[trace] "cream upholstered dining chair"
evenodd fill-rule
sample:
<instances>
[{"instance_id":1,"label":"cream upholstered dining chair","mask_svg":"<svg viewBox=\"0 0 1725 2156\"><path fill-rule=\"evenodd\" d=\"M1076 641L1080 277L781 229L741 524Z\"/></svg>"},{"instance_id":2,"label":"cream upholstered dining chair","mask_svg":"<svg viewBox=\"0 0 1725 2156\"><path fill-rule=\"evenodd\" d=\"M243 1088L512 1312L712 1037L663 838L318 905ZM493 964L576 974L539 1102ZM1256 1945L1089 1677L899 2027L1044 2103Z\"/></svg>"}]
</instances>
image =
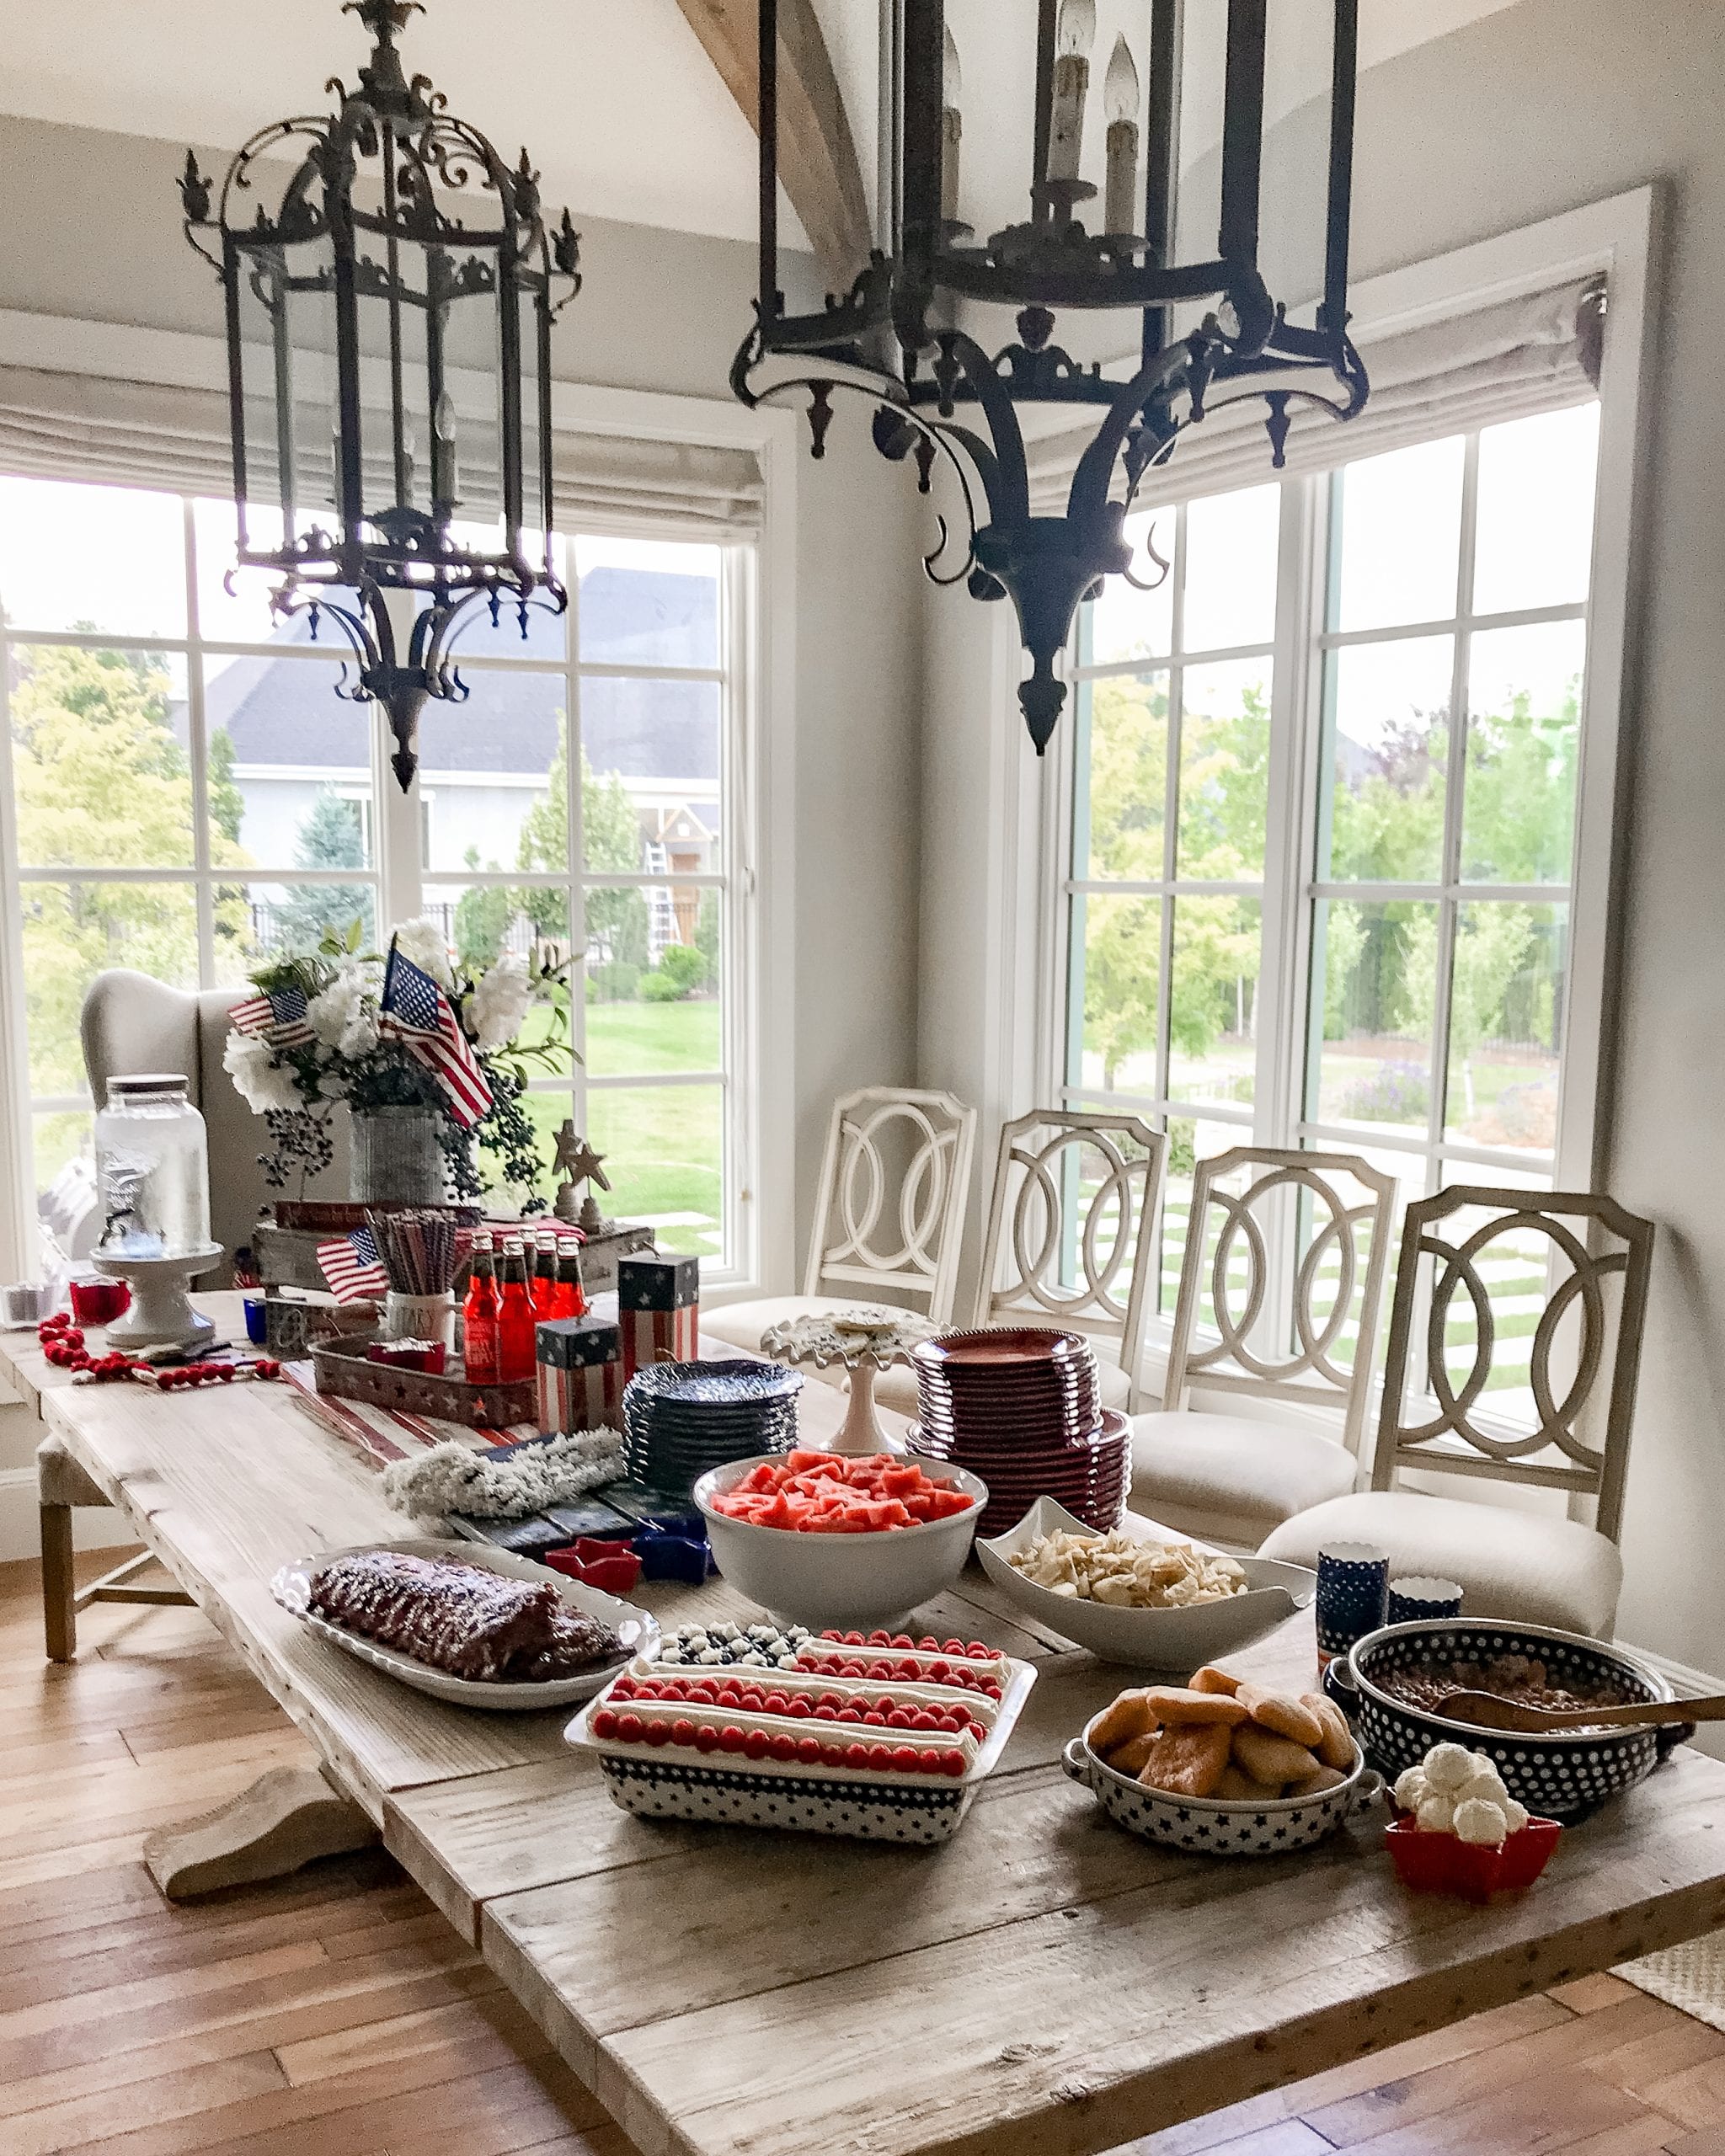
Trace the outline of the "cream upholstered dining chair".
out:
<instances>
[{"instance_id":1,"label":"cream upholstered dining chair","mask_svg":"<svg viewBox=\"0 0 1725 2156\"><path fill-rule=\"evenodd\" d=\"M1392 1572L1445 1577L1462 1586L1466 1614L1541 1623L1605 1638L1614 1625L1623 1571L1617 1545L1655 1228L1605 1196L1457 1186L1407 1209L1370 1490L1332 1499L1288 1521L1266 1540L1262 1554L1309 1564L1324 1543L1341 1540L1374 1543L1390 1553ZM1447 1497L1395 1486L1408 1471L1458 1475L1567 1493L1571 1509L1593 1499L1595 1524L1510 1506ZM1525 1309L1494 1312L1491 1282L1536 1290L1509 1299L1539 1306L1530 1333Z\"/></svg>"},{"instance_id":2,"label":"cream upholstered dining chair","mask_svg":"<svg viewBox=\"0 0 1725 2156\"><path fill-rule=\"evenodd\" d=\"M1022 1324L1086 1333L1098 1348L1099 1395L1103 1407L1128 1410L1135 1401L1155 1246L1153 1230L1167 1140L1136 1116L1038 1110L1002 1125L972 1322L977 1327ZM898 1364L876 1380L875 1399L888 1408L914 1415L918 1401L914 1371Z\"/></svg>"},{"instance_id":3,"label":"cream upholstered dining chair","mask_svg":"<svg viewBox=\"0 0 1725 2156\"><path fill-rule=\"evenodd\" d=\"M978 1114L947 1092L867 1087L840 1097L833 1107L823 1161L802 1294L761 1298L702 1310L702 1335L755 1352L768 1328L795 1317L864 1303L900 1305L944 1326L952 1317ZM837 1366L813 1374L835 1385L846 1383L846 1373Z\"/></svg>"},{"instance_id":4,"label":"cream upholstered dining chair","mask_svg":"<svg viewBox=\"0 0 1725 2156\"><path fill-rule=\"evenodd\" d=\"M92 1096L99 1105L105 1101L108 1079L115 1075L159 1071L184 1075L190 1099L203 1115L207 1130L211 1231L227 1255L217 1273L225 1278L233 1251L250 1242L260 1209L280 1194L266 1184L258 1159L269 1145L266 1129L238 1093L223 1065L231 1008L249 989L184 990L127 968L98 974L85 993L80 1017L81 1043ZM329 1168L307 1182L303 1195L316 1198L344 1198L350 1189L346 1118L341 1117L334 1134L337 1153Z\"/></svg>"},{"instance_id":5,"label":"cream upholstered dining chair","mask_svg":"<svg viewBox=\"0 0 1725 2156\"><path fill-rule=\"evenodd\" d=\"M1396 1187L1394 1180L1354 1154L1238 1147L1196 1164L1162 1412L1134 1417L1131 1507L1185 1534L1253 1549L1273 1528L1308 1508L1354 1487ZM1194 1383L1206 1393L1269 1403L1268 1416L1192 1409L1188 1396ZM1198 1334L1202 1305L1207 1300L1215 1337ZM1287 1411L1322 1409L1322 1417Z\"/></svg>"}]
</instances>

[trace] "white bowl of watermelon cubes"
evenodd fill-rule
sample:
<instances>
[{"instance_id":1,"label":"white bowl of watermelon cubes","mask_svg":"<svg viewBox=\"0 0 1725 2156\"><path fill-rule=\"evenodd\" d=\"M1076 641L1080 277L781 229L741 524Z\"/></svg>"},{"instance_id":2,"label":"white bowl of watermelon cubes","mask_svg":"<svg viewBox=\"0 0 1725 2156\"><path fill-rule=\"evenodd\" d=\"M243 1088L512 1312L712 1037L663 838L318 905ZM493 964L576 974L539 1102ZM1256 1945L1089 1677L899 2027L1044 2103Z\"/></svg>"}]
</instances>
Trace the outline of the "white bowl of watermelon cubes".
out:
<instances>
[{"instance_id":1,"label":"white bowl of watermelon cubes","mask_svg":"<svg viewBox=\"0 0 1725 2156\"><path fill-rule=\"evenodd\" d=\"M692 1499L706 1519L713 1552L724 1577L777 1617L814 1629L890 1628L953 1583L963 1569L988 1492L981 1480L947 1462L909 1454L852 1457L799 1449L729 1463L700 1477Z\"/></svg>"}]
</instances>

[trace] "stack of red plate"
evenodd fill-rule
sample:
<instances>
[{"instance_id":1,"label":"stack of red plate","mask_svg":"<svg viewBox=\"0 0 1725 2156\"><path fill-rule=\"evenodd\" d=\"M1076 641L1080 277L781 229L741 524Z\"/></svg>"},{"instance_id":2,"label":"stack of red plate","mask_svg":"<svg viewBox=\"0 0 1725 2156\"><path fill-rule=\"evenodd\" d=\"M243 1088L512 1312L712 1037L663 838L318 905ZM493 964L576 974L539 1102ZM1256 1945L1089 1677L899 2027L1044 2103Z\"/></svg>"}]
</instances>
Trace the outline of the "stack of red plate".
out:
<instances>
[{"instance_id":1,"label":"stack of red plate","mask_svg":"<svg viewBox=\"0 0 1725 2156\"><path fill-rule=\"evenodd\" d=\"M918 1385L921 1427L918 1450L948 1460L982 1477L991 1493L977 1530L984 1537L1001 1534L1017 1524L1039 1497L1050 1496L1086 1524L1104 1529L1117 1524L1124 1508L1130 1478L1130 1427L1124 1417L1100 1408L1094 1352L1081 1335L1049 1329L1013 1328L948 1334L918 1344L911 1356Z\"/></svg>"}]
</instances>

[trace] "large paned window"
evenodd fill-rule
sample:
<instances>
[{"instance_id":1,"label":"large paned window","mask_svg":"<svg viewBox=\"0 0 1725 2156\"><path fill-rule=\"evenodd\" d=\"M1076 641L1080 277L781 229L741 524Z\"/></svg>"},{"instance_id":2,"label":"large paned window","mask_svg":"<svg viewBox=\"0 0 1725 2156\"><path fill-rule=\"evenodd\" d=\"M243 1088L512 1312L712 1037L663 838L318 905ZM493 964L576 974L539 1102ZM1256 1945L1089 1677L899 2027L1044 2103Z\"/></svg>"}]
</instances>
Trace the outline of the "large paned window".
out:
<instances>
[{"instance_id":1,"label":"large paned window","mask_svg":"<svg viewBox=\"0 0 1725 2156\"><path fill-rule=\"evenodd\" d=\"M1551 1187L1562 1124L1599 407L1590 401L1370 456L1334 472L1194 501L1135 520L1172 565L1155 592L1112 582L1081 624L1070 766L1062 776L1058 1075L1066 1102L1138 1112L1169 1137L1160 1302L1171 1310L1194 1161L1242 1142L1358 1151L1397 1177L1403 1200L1461 1180ZM1544 1285L1530 1252L1526 1294Z\"/></svg>"},{"instance_id":2,"label":"large paned window","mask_svg":"<svg viewBox=\"0 0 1725 2156\"><path fill-rule=\"evenodd\" d=\"M3 873L19 898L6 951L26 1150L39 1193L89 1142L91 1112L78 1045L78 1006L97 972L129 965L183 988L235 986L260 956L313 947L325 929L360 919L368 941L409 910L431 913L474 965L536 942L579 954L572 1020L583 1059L571 1079L536 1079L530 1107L544 1138L571 1113L608 1159L614 1211L656 1225L661 1245L734 1268L742 1126L736 1097L747 943L734 894L746 721L741 670L752 556L745 546L577 532L558 541L570 610L471 632L462 646L468 702L427 707L414 795L402 802L383 760L375 711L339 696L339 654L299 620L272 623L263 575L232 576L232 504L119 488L0 477L0 656L7 704Z\"/></svg>"}]
</instances>

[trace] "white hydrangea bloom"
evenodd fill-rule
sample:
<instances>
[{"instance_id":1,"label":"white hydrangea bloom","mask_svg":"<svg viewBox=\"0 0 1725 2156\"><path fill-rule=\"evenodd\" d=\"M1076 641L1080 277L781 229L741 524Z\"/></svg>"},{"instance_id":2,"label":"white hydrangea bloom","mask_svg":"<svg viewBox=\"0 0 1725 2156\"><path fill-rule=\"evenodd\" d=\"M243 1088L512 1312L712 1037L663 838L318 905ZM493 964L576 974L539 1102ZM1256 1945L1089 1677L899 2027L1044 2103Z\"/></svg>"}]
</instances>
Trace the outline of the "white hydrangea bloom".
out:
<instances>
[{"instance_id":1,"label":"white hydrangea bloom","mask_svg":"<svg viewBox=\"0 0 1725 2156\"><path fill-rule=\"evenodd\" d=\"M328 987L307 1004L307 1018L319 1042L344 1056L358 1056L376 1049L379 1038L377 1018L363 974L357 967L343 969Z\"/></svg>"},{"instance_id":2,"label":"white hydrangea bloom","mask_svg":"<svg viewBox=\"0 0 1725 2156\"><path fill-rule=\"evenodd\" d=\"M467 1027L478 1049L485 1053L501 1048L516 1037L533 1000L533 986L524 959L514 953L501 955L475 985L464 1013Z\"/></svg>"},{"instance_id":3,"label":"white hydrangea bloom","mask_svg":"<svg viewBox=\"0 0 1725 2156\"><path fill-rule=\"evenodd\" d=\"M453 978L451 955L443 930L435 921L422 916L399 925L393 932L398 947L405 958L446 988L452 984Z\"/></svg>"},{"instance_id":4,"label":"white hydrangea bloom","mask_svg":"<svg viewBox=\"0 0 1725 2156\"><path fill-rule=\"evenodd\" d=\"M267 1043L232 1031L227 1037L222 1065L254 1113L260 1115L272 1110L292 1109L302 1104L292 1070L275 1065L273 1053Z\"/></svg>"}]
</instances>

